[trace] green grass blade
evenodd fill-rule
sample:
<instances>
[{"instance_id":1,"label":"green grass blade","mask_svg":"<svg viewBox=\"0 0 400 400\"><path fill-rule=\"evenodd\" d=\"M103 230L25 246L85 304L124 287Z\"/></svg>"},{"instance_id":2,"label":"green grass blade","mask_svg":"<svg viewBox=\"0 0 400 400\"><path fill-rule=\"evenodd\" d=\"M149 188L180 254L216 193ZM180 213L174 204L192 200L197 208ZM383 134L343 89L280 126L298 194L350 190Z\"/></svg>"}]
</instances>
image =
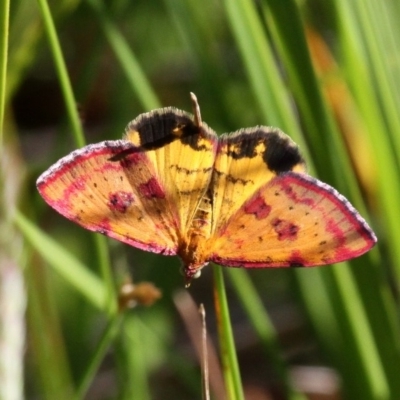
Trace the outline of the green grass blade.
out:
<instances>
[{"instance_id":1,"label":"green grass blade","mask_svg":"<svg viewBox=\"0 0 400 400\"><path fill-rule=\"evenodd\" d=\"M275 372L283 384L285 391L285 397L289 400L306 400L305 396L294 389L290 383L288 368L282 356L282 350L279 344L277 334L272 323L258 294L246 271L242 269L230 268L227 273L247 315L263 346L265 352L269 358Z\"/></svg>"},{"instance_id":2,"label":"green grass blade","mask_svg":"<svg viewBox=\"0 0 400 400\"><path fill-rule=\"evenodd\" d=\"M284 5L277 1L269 1L266 15L268 24L280 52L292 86L294 95L300 108L316 166L321 176L330 181L334 181L339 189L351 196L359 209L365 210L362 202L360 193L353 174L340 137L324 102L311 64L297 7L291 0ZM388 384L387 378L383 378L384 386L379 386L380 379L384 374L378 355L377 342L374 342L375 365L377 374L380 378L375 381L370 381L368 374L369 368L368 350L360 345L355 326L348 323L344 325L346 336L352 338L351 341L359 367L365 371L364 382L368 382L372 391L384 392ZM371 266L369 272L370 277L376 276L368 281L358 294L364 298L368 295L371 299L371 291L375 301L381 305L381 317L385 319L385 326L389 326L391 317L385 304L382 294L373 289L375 282L381 278L373 271ZM329 284L335 284L343 293L346 271L338 271L336 278ZM369 321L367 336L376 338L376 319ZM341 318L348 320L350 314L345 309L346 303L342 302ZM331 296L332 310L335 309L335 298ZM327 148L331 150L327 152L322 150ZM350 373L347 379L352 379ZM336 154L342 155L339 159ZM365 312L366 302L363 306Z\"/></svg>"},{"instance_id":3,"label":"green grass blade","mask_svg":"<svg viewBox=\"0 0 400 400\"><path fill-rule=\"evenodd\" d=\"M121 400L128 400L134 397L145 400L151 400L151 394L149 380L149 360L146 359L149 353L149 348L142 345L152 338L145 336L147 332L146 326L140 319L140 317L132 313L126 316L121 337L121 344L124 348L124 364L126 367L126 371L129 382L122 387Z\"/></svg>"},{"instance_id":4,"label":"green grass blade","mask_svg":"<svg viewBox=\"0 0 400 400\"><path fill-rule=\"evenodd\" d=\"M380 398L389 398L388 384L367 319L354 283L349 272L344 265L340 265L303 273L297 272L296 275L303 298L307 307L309 316L318 335L320 341L334 365L340 372L343 379L344 392L351 398L375 399ZM354 371L357 371L357 380L354 376ZM355 300L355 304L350 303Z\"/></svg>"},{"instance_id":5,"label":"green grass blade","mask_svg":"<svg viewBox=\"0 0 400 400\"><path fill-rule=\"evenodd\" d=\"M45 31L48 37L49 42L65 103L67 109L68 119L71 125L73 137L78 147L84 146L85 142L82 126L80 121L72 88L65 63L55 27L48 4L46 0L38 0L42 14L45 26ZM95 242L97 257L102 275L107 287L109 295L108 307L110 312L114 313L117 309L114 285L112 278L111 269L107 247L106 239L102 237L96 237Z\"/></svg>"},{"instance_id":6,"label":"green grass blade","mask_svg":"<svg viewBox=\"0 0 400 400\"><path fill-rule=\"evenodd\" d=\"M107 292L106 305L107 303L107 310L106 310L109 315L115 315L118 309L117 298L117 294L115 286L114 279L110 262L110 257L107 243L106 238L98 234L94 234L92 238L94 242L94 244L96 251L96 259L102 279L102 280L106 286Z\"/></svg>"},{"instance_id":7,"label":"green grass blade","mask_svg":"<svg viewBox=\"0 0 400 400\"><path fill-rule=\"evenodd\" d=\"M9 0L0 0L0 146L2 146L3 136L3 131L5 108L6 85L7 69L8 52L9 18L9 14L10 4Z\"/></svg>"},{"instance_id":8,"label":"green grass blade","mask_svg":"<svg viewBox=\"0 0 400 400\"><path fill-rule=\"evenodd\" d=\"M284 64L296 103L300 110L307 137L307 143L312 155L312 162L322 180L332 183L344 194L352 199L359 209L364 209L362 198L359 191L343 141L322 95L320 87L312 65L306 42L304 30L297 4L292 0L288 0L285 4L277 0L268 0L268 11L265 18L270 27ZM322 150L330 148L328 152ZM341 153L341 157L336 156Z\"/></svg>"},{"instance_id":9,"label":"green grass blade","mask_svg":"<svg viewBox=\"0 0 400 400\"><path fill-rule=\"evenodd\" d=\"M25 237L37 250L42 256L53 268L57 272L68 282L85 296L93 305L101 310L106 311L107 301L105 287L100 279L88 270L87 267L74 257L60 245L58 244L39 229L22 214L17 210L14 219L16 224Z\"/></svg>"},{"instance_id":10,"label":"green grass blade","mask_svg":"<svg viewBox=\"0 0 400 400\"><path fill-rule=\"evenodd\" d=\"M228 304L225 289L222 267L217 265L213 265L214 279L215 310L216 310L217 321L223 369L225 379L226 389L230 400L244 400L244 397L239 368L230 318Z\"/></svg>"},{"instance_id":11,"label":"green grass blade","mask_svg":"<svg viewBox=\"0 0 400 400\"><path fill-rule=\"evenodd\" d=\"M245 0L225 0L224 4L226 9L228 20L230 24L242 58L255 96L259 104L261 112L265 121L269 124L279 127L289 134L307 151L298 124L296 120L287 89L283 83L276 64L270 44L265 36L263 28L255 7L255 3Z\"/></svg>"},{"instance_id":12,"label":"green grass blade","mask_svg":"<svg viewBox=\"0 0 400 400\"><path fill-rule=\"evenodd\" d=\"M381 178L377 180L378 190L380 195L377 199L380 203L382 215L384 219L386 232L388 240L395 242L398 235L398 222L400 218L400 211L396 204L396 200L400 195L399 169L394 150L391 137L398 136L397 129L384 134L387 130L384 119L375 102L370 100L375 98L375 92L373 86L364 84L372 79L368 66L368 61L365 56L361 33L354 28L349 28L357 26L354 22L356 15L350 4L344 1L338 1L337 6L338 17L340 22L340 31L342 47L346 71L351 79L353 90L359 106L368 127L367 132L374 148L375 164ZM388 248L397 277L398 282L400 282L400 266L398 262L400 258L400 247L393 242Z\"/></svg>"},{"instance_id":13,"label":"green grass blade","mask_svg":"<svg viewBox=\"0 0 400 400\"><path fill-rule=\"evenodd\" d=\"M398 36L399 34L397 21L391 21L386 19L384 14L388 12L393 12L390 2L380 4L369 0L361 3L356 2L353 4L354 14L358 19L360 32L363 42L363 48L367 51L366 58L367 64L370 70L370 75L374 82L373 89L377 93L381 112L388 130L391 133L397 132L400 125L400 115L398 111L398 104L395 102L399 100L396 90L399 81L393 83L390 71L390 63L387 62L387 54L391 54L385 46L387 40L384 34L388 35L392 32ZM397 165L400 165L400 135L396 134L390 134L393 145L393 153L397 160ZM389 27L385 31L380 28L382 25ZM395 56L398 49L389 49L395 52ZM396 28L396 32L392 31Z\"/></svg>"},{"instance_id":14,"label":"green grass blade","mask_svg":"<svg viewBox=\"0 0 400 400\"><path fill-rule=\"evenodd\" d=\"M396 245L399 235L396 221L400 219L400 213L395 200L400 194L400 184L398 178L399 171L390 136L394 136L394 132L387 131L383 115L379 112L379 108L374 100L376 98L373 86L364 84L372 79L371 72L368 68L369 63L366 57L362 39L362 34L358 29L356 10L347 2L340 1L336 3L340 30L341 48L344 59L344 66L352 84L353 91L367 126L366 132L369 136L374 149L375 163L380 178L377 181L379 195L377 199L381 206L381 211L385 221L386 237L392 243L388 247L394 266L398 266L400 251L399 246ZM398 267L395 271L399 274Z\"/></svg>"},{"instance_id":15,"label":"green grass blade","mask_svg":"<svg viewBox=\"0 0 400 400\"><path fill-rule=\"evenodd\" d=\"M207 120L215 119L218 124L226 130L232 123L231 101L229 94L230 82L224 68L225 61L223 52L216 46L210 46L210 43L214 43L218 42L220 33L220 26L209 22L214 19L210 12L211 5L206 5L196 0L190 0L183 2L178 2L174 0L163 0L183 45L184 51L188 56L192 65L196 66L201 65L201 69L198 70L199 77L194 88L190 89L196 93L203 111L207 112ZM220 106L214 107L210 104L204 103L200 100L204 97L206 98L209 93L213 93L213 101ZM216 87L223 87L225 90L215 90Z\"/></svg>"},{"instance_id":16,"label":"green grass blade","mask_svg":"<svg viewBox=\"0 0 400 400\"><path fill-rule=\"evenodd\" d=\"M91 360L85 373L79 385L75 397L74 395L75 400L80 400L85 398L85 395L90 386L103 359L112 342L115 338L118 333L122 323L123 318L123 314L117 314L109 321L107 326L95 350L95 354L91 358Z\"/></svg>"},{"instance_id":17,"label":"green grass blade","mask_svg":"<svg viewBox=\"0 0 400 400\"><path fill-rule=\"evenodd\" d=\"M58 39L56 30L48 4L46 0L37 0L41 10L43 19L45 26L45 30L49 43L58 76L66 107L69 121L71 125L73 135L77 146L82 148L85 144L85 140L77 109L76 104L68 74L67 68L64 61L60 44Z\"/></svg>"},{"instance_id":18,"label":"green grass blade","mask_svg":"<svg viewBox=\"0 0 400 400\"><path fill-rule=\"evenodd\" d=\"M33 267L26 270L25 274L28 293L27 322L27 327L29 334L29 344L32 346L31 351L35 361L35 367L33 373L33 377L35 384L40 391L40 398L44 400L52 400L56 398L62 400L70 400L74 391L74 385L62 330L59 317L53 297L49 295L51 291L49 282L41 276L36 275L39 269Z\"/></svg>"},{"instance_id":19,"label":"green grass blade","mask_svg":"<svg viewBox=\"0 0 400 400\"><path fill-rule=\"evenodd\" d=\"M340 190L351 195L352 199L360 210L365 213L360 193L352 172L336 128L324 121L327 117L323 115L326 106L317 107L318 97L323 100L312 88L319 90L317 86L311 83L317 80L306 72L303 77L303 71L312 69L307 50L296 54L296 49L305 48L298 40L304 35L301 31L301 24L293 20L297 12L288 12L286 5L282 9L282 4L276 1L270 1L271 10L282 44L282 57L285 61L289 78L293 81L294 94L304 115L308 115L311 119L304 118L307 133L313 130L313 125L318 128L323 141L318 145L318 130L315 131L315 136L309 136L314 160L320 175L331 179ZM358 335L357 326L351 324L353 315L346 309L347 303L350 299L346 297L345 285L348 269L340 269L327 286L334 284L344 296L330 297L333 308L343 319L349 321L344 327L345 336L351 338L352 347L358 359L357 366L363 370L365 386L369 386L372 393L389 393L388 387L392 379L384 375L388 367L381 361L386 359L385 350L382 345L386 340L383 336L380 327L393 327L393 299L388 298L387 294L376 290L376 282L383 282L381 276L372 262L372 258L366 257L369 261L368 266L364 265L363 269L355 267L361 263L353 263L352 274L356 277L358 295L363 301L364 315L368 315L368 328L363 336ZM380 312L372 314L367 311L372 303L379 304ZM374 351L361 344L365 337L370 338L369 344L373 343ZM347 378L348 382L353 379L351 369L347 369ZM349 27L355 25L348 21L339 25ZM370 354L375 354L375 362L371 363ZM303 109L310 106L314 107L308 113ZM372 374L370 368L371 364L377 369ZM365 88L365 76L360 81ZM370 99L365 93L361 94L366 99ZM329 147L329 153L322 150ZM340 154L341 164L336 154ZM343 306L338 306L340 298ZM303 79L302 86L297 83ZM326 171L333 171L329 176ZM390 343L395 346L396 340ZM302 106L302 97L305 106Z\"/></svg>"},{"instance_id":20,"label":"green grass blade","mask_svg":"<svg viewBox=\"0 0 400 400\"><path fill-rule=\"evenodd\" d=\"M398 243L400 238L396 222L400 217L395 198L400 195L399 168L394 143L397 130L387 128L387 123L391 118L386 115L386 111L391 109L390 103L397 95L393 92L399 89L391 85L392 93L388 94L389 86L385 90L385 94L381 93L381 99L379 103L376 92L382 78L388 82L389 76L382 77L375 81L377 65L371 65L370 57L382 57L382 61L389 66L391 58L391 53L380 53L377 47L385 48L385 42L376 42L381 35L375 34L372 39L371 47L366 30L374 30L371 26L379 25L380 29L392 34L398 30L398 25L382 24L381 14L371 15L356 7L366 7L366 3L360 4L355 4L343 1L335 2L335 9L338 21L340 50L343 57L343 66L348 77L355 97L366 124L366 133L372 144L375 167L377 171L376 189L378 195L376 200L379 204L379 217L382 221L384 227L381 231L381 239L386 240L386 246L397 281L396 286L400 280L400 270L398 261L400 256ZM362 295L370 311L368 315L382 359L391 389L392 398L400 397L400 386L398 381L395 377L400 374L400 362L398 352L393 352L393 348L399 348L399 324L396 309L392 296L388 288L379 283L377 288L377 282L382 282L382 274L369 277L369 282L364 282L367 278L361 269L357 278ZM388 264L382 259L376 261L376 267L381 268ZM373 300L371 296L375 299L378 293L382 295L378 302ZM373 64L381 63L373 60ZM377 304L381 305L378 311Z\"/></svg>"},{"instance_id":21,"label":"green grass blade","mask_svg":"<svg viewBox=\"0 0 400 400\"><path fill-rule=\"evenodd\" d=\"M125 74L127 80L130 85L132 92L135 93L145 110L149 110L160 107L160 103L146 76L133 52L130 48L126 40L119 31L116 26L108 16L103 3L97 0L87 0L87 2L95 13L101 27L119 63Z\"/></svg>"},{"instance_id":22,"label":"green grass blade","mask_svg":"<svg viewBox=\"0 0 400 400\"><path fill-rule=\"evenodd\" d=\"M359 362L358 375L360 384L369 389L370 399L383 398L390 398L390 389L387 379L367 316L367 310L366 310L354 279L349 268L342 266L333 266L329 272L332 276L337 287L337 296L332 296L334 309L338 318L340 326L344 326L341 332L348 332L345 339L346 343L345 347L349 354L357 355Z\"/></svg>"}]
</instances>

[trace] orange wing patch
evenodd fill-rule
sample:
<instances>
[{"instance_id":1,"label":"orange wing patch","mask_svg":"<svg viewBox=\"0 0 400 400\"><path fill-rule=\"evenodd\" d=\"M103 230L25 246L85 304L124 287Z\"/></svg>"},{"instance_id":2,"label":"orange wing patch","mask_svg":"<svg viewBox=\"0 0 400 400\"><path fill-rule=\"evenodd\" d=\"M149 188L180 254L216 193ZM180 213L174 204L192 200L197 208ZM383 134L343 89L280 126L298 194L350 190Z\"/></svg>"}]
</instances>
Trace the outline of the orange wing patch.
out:
<instances>
[{"instance_id":1,"label":"orange wing patch","mask_svg":"<svg viewBox=\"0 0 400 400\"><path fill-rule=\"evenodd\" d=\"M315 266L335 263L356 257L366 252L371 246L371 231L366 223L348 201L333 188L309 176L288 172L278 176L261 188L249 199L242 206L209 242L210 250L209 260L228 266L267 267Z\"/></svg>"}]
</instances>

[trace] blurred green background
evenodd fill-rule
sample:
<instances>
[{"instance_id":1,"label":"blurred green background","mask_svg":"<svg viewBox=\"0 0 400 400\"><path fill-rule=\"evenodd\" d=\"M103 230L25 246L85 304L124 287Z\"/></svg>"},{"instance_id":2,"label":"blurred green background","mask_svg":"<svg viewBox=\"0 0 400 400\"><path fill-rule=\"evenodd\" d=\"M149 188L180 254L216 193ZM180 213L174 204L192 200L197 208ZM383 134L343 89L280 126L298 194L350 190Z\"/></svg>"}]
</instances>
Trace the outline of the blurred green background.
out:
<instances>
[{"instance_id":1,"label":"blurred green background","mask_svg":"<svg viewBox=\"0 0 400 400\"><path fill-rule=\"evenodd\" d=\"M175 399L201 399L201 370L196 349L201 338L197 310L199 303L205 304L207 325L217 360L221 356L214 304L213 267L208 267L186 292L177 259L148 254L88 232L57 215L39 196L34 185L38 175L61 157L84 144L120 138L127 123L141 113L166 105L191 111L189 91L197 94L204 120L219 133L256 125L275 125L290 135L302 148L311 173L335 187L349 199L374 228L380 242L373 251L352 262L317 269L245 271L241 269L223 269L241 379L233 384L241 390L224 389L227 372L211 360L211 399L400 399L399 259L400 185L400 50L399 1L295 0L195 0L111 1L89 0L28 1L14 0L11 4L7 37L7 0L1 0L1 67L8 72L0 78L1 177L0 262L0 399ZM162 297L149 307L141 305L119 313L115 301L122 285L130 280L135 283L149 281L162 291Z\"/></svg>"}]
</instances>

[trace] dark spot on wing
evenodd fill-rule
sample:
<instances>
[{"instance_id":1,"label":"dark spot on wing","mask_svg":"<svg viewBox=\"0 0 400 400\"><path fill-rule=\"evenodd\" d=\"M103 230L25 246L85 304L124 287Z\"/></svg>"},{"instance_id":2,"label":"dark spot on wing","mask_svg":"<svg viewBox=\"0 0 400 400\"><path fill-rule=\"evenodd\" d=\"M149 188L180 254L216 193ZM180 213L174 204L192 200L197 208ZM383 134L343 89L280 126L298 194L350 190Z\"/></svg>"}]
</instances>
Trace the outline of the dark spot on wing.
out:
<instances>
[{"instance_id":1,"label":"dark spot on wing","mask_svg":"<svg viewBox=\"0 0 400 400\"><path fill-rule=\"evenodd\" d=\"M297 164L304 164L304 161L300 153L297 145L287 136L276 129L265 134L266 151L264 152L263 159L271 170L277 173L280 173L292 170Z\"/></svg>"},{"instance_id":2,"label":"dark spot on wing","mask_svg":"<svg viewBox=\"0 0 400 400\"><path fill-rule=\"evenodd\" d=\"M129 207L134 201L133 194L129 192L122 191L118 191L109 194L109 198L107 204L107 205L111 211L116 211L120 213L126 213Z\"/></svg>"},{"instance_id":3,"label":"dark spot on wing","mask_svg":"<svg viewBox=\"0 0 400 400\"><path fill-rule=\"evenodd\" d=\"M277 173L280 173L292 170L294 166L305 163L300 154L298 147L290 138L279 130L274 128L261 127L249 128L240 130L232 134L221 136L221 142L222 146L226 142L228 146L228 155L235 159L248 158L252 158L258 155L258 146L263 143L266 148L262 155L264 161L267 165L269 169Z\"/></svg>"},{"instance_id":4,"label":"dark spot on wing","mask_svg":"<svg viewBox=\"0 0 400 400\"><path fill-rule=\"evenodd\" d=\"M286 240L293 241L297 239L297 234L299 230L298 226L289 221L283 220L279 218L274 218L271 223L272 226L274 230L277 234L278 236L278 240Z\"/></svg>"}]
</instances>

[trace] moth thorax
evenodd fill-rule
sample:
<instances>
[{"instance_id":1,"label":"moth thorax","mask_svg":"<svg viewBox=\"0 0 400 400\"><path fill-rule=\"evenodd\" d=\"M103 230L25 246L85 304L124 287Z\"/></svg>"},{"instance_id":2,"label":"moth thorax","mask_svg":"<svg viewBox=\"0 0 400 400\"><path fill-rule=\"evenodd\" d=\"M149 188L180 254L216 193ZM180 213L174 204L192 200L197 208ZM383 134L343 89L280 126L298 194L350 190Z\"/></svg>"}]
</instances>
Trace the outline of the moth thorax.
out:
<instances>
[{"instance_id":1,"label":"moth thorax","mask_svg":"<svg viewBox=\"0 0 400 400\"><path fill-rule=\"evenodd\" d=\"M205 248L204 247L206 242L210 235L211 225L211 200L206 194L201 200L192 220L190 227L186 234L182 244L179 249L178 254L181 258L186 269L189 265L192 272L202 265L206 262Z\"/></svg>"},{"instance_id":2,"label":"moth thorax","mask_svg":"<svg viewBox=\"0 0 400 400\"><path fill-rule=\"evenodd\" d=\"M192 234L203 236L207 239L209 237L211 225L211 199L208 193L203 196L193 218L191 228Z\"/></svg>"}]
</instances>

